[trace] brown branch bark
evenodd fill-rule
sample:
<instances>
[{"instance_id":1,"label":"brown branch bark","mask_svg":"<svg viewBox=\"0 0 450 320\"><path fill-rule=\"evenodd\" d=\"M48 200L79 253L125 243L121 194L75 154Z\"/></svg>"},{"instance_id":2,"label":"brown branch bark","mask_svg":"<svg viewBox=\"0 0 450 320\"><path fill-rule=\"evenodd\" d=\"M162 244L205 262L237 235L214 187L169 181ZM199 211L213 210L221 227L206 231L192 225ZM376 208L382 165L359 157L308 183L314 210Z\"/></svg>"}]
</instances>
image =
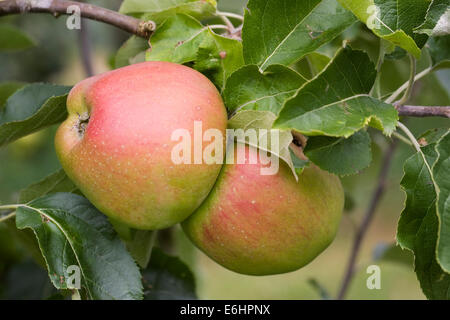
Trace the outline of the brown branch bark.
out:
<instances>
[{"instance_id":1,"label":"brown branch bark","mask_svg":"<svg viewBox=\"0 0 450 320\"><path fill-rule=\"evenodd\" d=\"M450 106L418 106L404 105L396 106L400 116L419 117L441 117L450 118Z\"/></svg>"},{"instance_id":2,"label":"brown branch bark","mask_svg":"<svg viewBox=\"0 0 450 320\"><path fill-rule=\"evenodd\" d=\"M379 203L385 192L387 178L395 150L397 146L397 142L392 142L385 154L381 167L376 188L371 199L370 203L362 222L357 231L353 244L351 253L343 280L337 297L340 300L344 299L354 275L357 257L358 257L360 249L369 227L373 219Z\"/></svg>"},{"instance_id":3,"label":"brown branch bark","mask_svg":"<svg viewBox=\"0 0 450 320\"><path fill-rule=\"evenodd\" d=\"M60 15L68 15L67 9L71 6L79 6L81 13L81 17L99 21L114 26L137 36L148 39L156 27L155 23L152 21L144 21L128 16L121 14L117 12L90 4L77 2L78 1L54 0L5 0L0 2L0 16L29 13L49 13L57 17Z\"/></svg>"},{"instance_id":4,"label":"brown branch bark","mask_svg":"<svg viewBox=\"0 0 450 320\"><path fill-rule=\"evenodd\" d=\"M88 27L86 21L82 20L81 23L81 29L79 35L78 34L79 40L79 48L83 66L85 73L87 77L90 77L94 75L94 70L92 61L91 48L91 44L89 40L89 32Z\"/></svg>"}]
</instances>

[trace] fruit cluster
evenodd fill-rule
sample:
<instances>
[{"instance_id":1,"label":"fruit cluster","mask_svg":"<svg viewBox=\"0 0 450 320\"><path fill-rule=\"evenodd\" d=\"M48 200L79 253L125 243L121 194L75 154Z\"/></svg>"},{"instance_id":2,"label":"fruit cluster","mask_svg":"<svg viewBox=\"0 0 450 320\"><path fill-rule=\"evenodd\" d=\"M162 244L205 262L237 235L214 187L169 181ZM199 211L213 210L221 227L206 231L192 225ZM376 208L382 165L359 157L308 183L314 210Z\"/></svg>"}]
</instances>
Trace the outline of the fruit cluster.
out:
<instances>
[{"instance_id":1,"label":"fruit cluster","mask_svg":"<svg viewBox=\"0 0 450 320\"><path fill-rule=\"evenodd\" d=\"M221 265L236 272L254 275L266 275L293 271L309 263L329 245L335 236L342 213L344 198L339 178L311 165L304 170L297 181L288 166L281 161L278 172L273 175L262 175L260 169L265 165L254 147L238 143L233 147L236 155L240 152L246 155L244 163L226 164L188 163L174 164L171 153L177 142L172 139L174 131L182 128L194 135L194 122L201 122L203 130L216 129L225 134L227 126L227 112L219 92L211 82L199 72L184 66L165 62L147 62L118 69L83 81L72 89L67 102L69 116L59 129L56 136L56 150L64 170L86 197L100 210L112 219L137 229L152 230L166 228L181 222L184 231L196 246ZM219 142L225 146L225 139Z\"/></svg>"}]
</instances>

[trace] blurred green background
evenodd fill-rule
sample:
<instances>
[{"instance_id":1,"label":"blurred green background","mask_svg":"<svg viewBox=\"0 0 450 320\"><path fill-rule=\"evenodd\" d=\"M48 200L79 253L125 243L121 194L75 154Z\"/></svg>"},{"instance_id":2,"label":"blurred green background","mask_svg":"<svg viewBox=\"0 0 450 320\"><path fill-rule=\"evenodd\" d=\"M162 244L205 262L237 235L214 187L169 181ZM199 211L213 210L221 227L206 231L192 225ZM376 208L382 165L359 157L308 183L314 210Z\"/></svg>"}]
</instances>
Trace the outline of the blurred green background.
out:
<instances>
[{"instance_id":1,"label":"blurred green background","mask_svg":"<svg viewBox=\"0 0 450 320\"><path fill-rule=\"evenodd\" d=\"M389 141L378 133L371 130L373 141L373 165L358 175L342 178L352 206L347 210L336 240L327 250L309 265L299 271L279 276L257 277L244 276L229 271L216 264L189 244L179 228L175 229L174 244L170 251L190 265L196 276L199 297L203 299L320 299L319 293L309 282L314 278L334 297L342 279L349 255L354 234L367 206L372 192L375 187L381 156ZM374 250L379 244L395 242L396 225L406 197L398 186L403 173L402 164L414 151L408 145L400 144L389 176L388 189L378 208L375 219L363 244L356 274L348 295L348 299L424 299L414 273L412 263L402 263L374 261ZM73 85L85 77L78 47L78 31L67 30L64 17L55 19L48 15L28 15L3 18L22 28L37 42L37 46L27 51L0 54L0 81L47 82L69 85ZM6 147L0 148L0 203L16 203L20 190L52 173L60 168L53 145L53 139L56 128L52 127L22 139ZM87 25L95 74L110 70L109 61L116 51L127 38L127 34L110 26L88 21ZM417 83L412 103L424 105L448 105L450 101L450 71L441 71ZM375 61L378 53L378 40L360 24L356 24L340 37L320 50L331 57L344 39L349 39L352 46L366 50ZM15 243L12 234L0 225L0 282L5 287L13 275L6 268L8 261L22 261L25 250ZM395 61L387 61L382 68L382 90L385 95L391 92L408 79L409 66L407 58ZM51 293L52 289L46 285L47 277L43 270L26 261L12 271L21 275L23 284L27 279L40 283L39 292L15 293L18 298L36 297L45 293ZM416 135L431 128L449 126L448 120L430 118L426 119L409 119L408 124ZM381 290L368 290L366 268L373 263L381 267ZM218 2L221 10L242 13L245 0L223 0ZM88 1L115 10L119 8L121 0ZM426 67L426 58L419 62L420 70Z\"/></svg>"}]
</instances>

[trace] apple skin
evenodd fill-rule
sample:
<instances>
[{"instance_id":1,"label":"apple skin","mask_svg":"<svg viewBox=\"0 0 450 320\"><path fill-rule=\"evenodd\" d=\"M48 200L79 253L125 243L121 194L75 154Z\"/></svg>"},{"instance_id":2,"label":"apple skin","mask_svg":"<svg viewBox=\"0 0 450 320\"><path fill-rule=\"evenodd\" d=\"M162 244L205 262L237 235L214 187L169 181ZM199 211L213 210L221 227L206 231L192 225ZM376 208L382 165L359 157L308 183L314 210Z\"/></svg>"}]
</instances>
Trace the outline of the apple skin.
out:
<instances>
[{"instance_id":1,"label":"apple skin","mask_svg":"<svg viewBox=\"0 0 450 320\"><path fill-rule=\"evenodd\" d=\"M151 230L166 228L180 222L192 214L208 195L216 180L222 164L174 164L171 158L172 148L180 142L170 140L175 129L187 129L194 137L194 121L201 121L203 132L208 129L219 129L224 137L227 123L227 113L220 94L212 83L199 72L181 65L165 62L145 62L122 68L84 80L72 89L67 100L68 118L58 129L55 139L56 152L65 172L88 199L101 211L114 220L136 229ZM208 144L203 142L203 149Z\"/></svg>"},{"instance_id":2,"label":"apple skin","mask_svg":"<svg viewBox=\"0 0 450 320\"><path fill-rule=\"evenodd\" d=\"M290 168L280 159L280 169L276 175L260 175L261 163L249 164L249 155L258 156L255 148L238 144L236 149L246 148L246 160L244 164L228 164L224 165L214 188L201 207L182 224L183 229L192 242L208 256L224 267L235 272L250 275L269 275L290 272L305 266L326 249L335 237L342 215L344 203L344 193L339 178L320 169L313 164L304 169L297 182Z\"/></svg>"}]
</instances>

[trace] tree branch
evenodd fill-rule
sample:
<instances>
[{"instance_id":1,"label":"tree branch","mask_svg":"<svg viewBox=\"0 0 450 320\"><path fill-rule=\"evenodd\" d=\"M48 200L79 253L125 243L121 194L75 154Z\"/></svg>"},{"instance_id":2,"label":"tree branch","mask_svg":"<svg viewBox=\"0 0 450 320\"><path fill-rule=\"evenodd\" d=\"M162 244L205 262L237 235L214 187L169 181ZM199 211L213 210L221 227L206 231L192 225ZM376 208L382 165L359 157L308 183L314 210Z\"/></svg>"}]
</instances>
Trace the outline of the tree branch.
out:
<instances>
[{"instance_id":1,"label":"tree branch","mask_svg":"<svg viewBox=\"0 0 450 320\"><path fill-rule=\"evenodd\" d=\"M68 8L72 6L76 6L80 8L81 13L81 17L98 21L115 26L125 31L143 38L148 39L152 33L156 28L156 24L152 21L144 21L128 16L121 14L117 12L90 4L77 2L78 1L54 0L5 0L0 2L0 16L29 13L48 13L53 14L56 18L60 15L68 15Z\"/></svg>"},{"instance_id":2,"label":"tree branch","mask_svg":"<svg viewBox=\"0 0 450 320\"><path fill-rule=\"evenodd\" d=\"M353 245L347 268L337 298L340 300L344 299L347 292L355 271L355 267L357 258L363 241L374 216L379 203L386 189L386 182L396 146L398 145L396 141L390 144L388 149L385 154L380 170L377 187L374 192L370 203L366 213L354 239Z\"/></svg>"},{"instance_id":3,"label":"tree branch","mask_svg":"<svg viewBox=\"0 0 450 320\"><path fill-rule=\"evenodd\" d=\"M80 9L81 17L98 21L115 26L129 33L148 39L156 28L154 21L143 21L114 11L89 4L75 1L59 0L4 0L0 2L0 16L29 13L49 13L55 16L64 15L68 15L67 9L71 6L78 6ZM433 107L411 106L404 106L396 105L400 116L421 117L443 117L450 118L450 107ZM389 98L386 102L391 103L402 92L410 86L412 80L410 80ZM431 67L415 77L415 82L432 71ZM230 35L239 40L242 26L235 28L236 34ZM218 14L226 17L241 18L242 16L226 14L219 12ZM88 65L88 61L83 61L89 74L91 71ZM86 38L80 41L85 44ZM82 47L82 53L87 53L85 52Z\"/></svg>"},{"instance_id":4,"label":"tree branch","mask_svg":"<svg viewBox=\"0 0 450 320\"><path fill-rule=\"evenodd\" d=\"M89 29L87 25L87 21L83 19L81 21L81 28L78 37L80 53L84 70L87 77L92 77L94 74L94 70L92 62L91 49L91 44L89 40Z\"/></svg>"},{"instance_id":5,"label":"tree branch","mask_svg":"<svg viewBox=\"0 0 450 320\"><path fill-rule=\"evenodd\" d=\"M450 106L417 106L405 105L396 106L400 116L419 117L441 117L450 118Z\"/></svg>"}]
</instances>

